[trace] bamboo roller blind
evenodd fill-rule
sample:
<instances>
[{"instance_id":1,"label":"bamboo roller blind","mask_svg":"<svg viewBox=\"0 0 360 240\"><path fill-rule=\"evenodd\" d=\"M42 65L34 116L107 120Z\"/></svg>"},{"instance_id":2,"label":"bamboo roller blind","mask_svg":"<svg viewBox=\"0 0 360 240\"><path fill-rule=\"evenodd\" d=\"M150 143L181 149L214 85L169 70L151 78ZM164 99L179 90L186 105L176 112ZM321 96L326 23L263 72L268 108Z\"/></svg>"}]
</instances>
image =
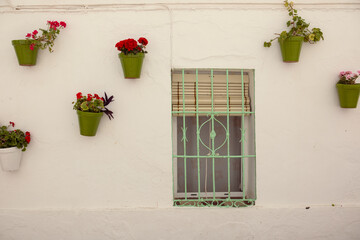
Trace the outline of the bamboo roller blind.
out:
<instances>
[{"instance_id":1,"label":"bamboo roller blind","mask_svg":"<svg viewBox=\"0 0 360 240\"><path fill-rule=\"evenodd\" d=\"M249 82L249 76L245 71L243 74L243 84L242 81L241 71L237 70L228 70L228 95L227 92L227 76L225 70L213 70L213 112L223 112L216 115L226 115L227 109L227 95L229 102L229 111L231 115L242 115L242 111L250 112ZM212 109L212 99L211 78L211 74L210 70L198 70L198 111L211 113ZM196 75L195 70L184 70L184 85L185 107L185 111L196 111L197 104L196 87ZM172 74L172 111L183 111L183 75L182 70L174 70ZM187 115L195 115L195 113L184 113ZM182 113L174 113L174 115L182 115ZM205 115L208 113L200 113L200 115ZM241 103L244 99L244 105Z\"/></svg>"}]
</instances>

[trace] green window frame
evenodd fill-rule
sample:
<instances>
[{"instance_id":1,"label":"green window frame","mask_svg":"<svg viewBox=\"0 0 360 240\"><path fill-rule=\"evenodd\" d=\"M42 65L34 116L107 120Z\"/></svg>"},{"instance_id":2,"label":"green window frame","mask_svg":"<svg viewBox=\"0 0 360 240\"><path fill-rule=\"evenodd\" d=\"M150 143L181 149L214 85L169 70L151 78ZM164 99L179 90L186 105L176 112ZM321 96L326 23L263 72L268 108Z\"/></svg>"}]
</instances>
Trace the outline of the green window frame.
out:
<instances>
[{"instance_id":1,"label":"green window frame","mask_svg":"<svg viewBox=\"0 0 360 240\"><path fill-rule=\"evenodd\" d=\"M240 69L172 69L172 107L173 171L173 206L187 206L202 207L206 206L229 207L241 207L254 205L256 198L256 165L255 122L255 91L254 70Z\"/></svg>"}]
</instances>

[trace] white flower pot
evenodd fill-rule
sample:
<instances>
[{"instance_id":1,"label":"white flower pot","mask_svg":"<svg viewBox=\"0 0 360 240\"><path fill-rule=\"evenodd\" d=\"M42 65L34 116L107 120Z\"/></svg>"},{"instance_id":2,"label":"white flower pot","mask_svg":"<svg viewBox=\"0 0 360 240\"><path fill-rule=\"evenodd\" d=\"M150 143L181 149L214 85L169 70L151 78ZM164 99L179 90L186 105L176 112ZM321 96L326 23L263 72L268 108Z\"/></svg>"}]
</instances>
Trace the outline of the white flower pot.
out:
<instances>
[{"instance_id":1,"label":"white flower pot","mask_svg":"<svg viewBox=\"0 0 360 240\"><path fill-rule=\"evenodd\" d=\"M16 147L13 147L9 148L0 148L0 161L3 171L15 171L19 169L21 160L22 152L22 150Z\"/></svg>"}]
</instances>

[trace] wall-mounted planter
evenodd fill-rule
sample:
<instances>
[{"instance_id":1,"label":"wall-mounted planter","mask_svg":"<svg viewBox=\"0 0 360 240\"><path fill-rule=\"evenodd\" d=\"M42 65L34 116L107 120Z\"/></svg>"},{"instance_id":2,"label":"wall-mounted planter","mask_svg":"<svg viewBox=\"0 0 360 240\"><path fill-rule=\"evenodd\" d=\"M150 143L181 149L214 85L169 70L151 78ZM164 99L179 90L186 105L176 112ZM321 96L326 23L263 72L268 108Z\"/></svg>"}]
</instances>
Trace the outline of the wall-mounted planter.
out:
<instances>
[{"instance_id":1,"label":"wall-mounted planter","mask_svg":"<svg viewBox=\"0 0 360 240\"><path fill-rule=\"evenodd\" d=\"M85 112L77 110L78 120L79 122L80 134L84 136L95 136L98 128L98 126L103 115L103 112L98 113L90 112Z\"/></svg>"},{"instance_id":2,"label":"wall-mounted planter","mask_svg":"<svg viewBox=\"0 0 360 240\"><path fill-rule=\"evenodd\" d=\"M338 84L340 83L336 84L337 89L340 103L340 106L343 108L356 108L358 102L360 90L360 84Z\"/></svg>"},{"instance_id":3,"label":"wall-mounted planter","mask_svg":"<svg viewBox=\"0 0 360 240\"><path fill-rule=\"evenodd\" d=\"M36 65L38 50L38 46L34 46L34 48L32 51L30 48L31 42L28 40L14 40L13 39L12 44L14 47L18 61L19 65L24 66L32 66Z\"/></svg>"},{"instance_id":4,"label":"wall-mounted planter","mask_svg":"<svg viewBox=\"0 0 360 240\"><path fill-rule=\"evenodd\" d=\"M315 28L309 29L310 23L305 22L305 20L298 15L298 11L294 7L294 3L288 0L284 0L284 7L287 9L290 20L286 22L288 29L276 34L277 36L269 41L264 43L264 47L270 47L275 39L279 41L282 54L283 62L293 63L299 61L300 54L302 43L305 41L312 44L324 39L323 34L320 28Z\"/></svg>"},{"instance_id":5,"label":"wall-mounted planter","mask_svg":"<svg viewBox=\"0 0 360 240\"><path fill-rule=\"evenodd\" d=\"M119 53L119 56L121 63L123 69L124 77L128 79L133 79L140 78L143 61L145 54L143 53L138 53L136 54L130 53L126 55L123 53Z\"/></svg>"},{"instance_id":6,"label":"wall-mounted planter","mask_svg":"<svg viewBox=\"0 0 360 240\"><path fill-rule=\"evenodd\" d=\"M280 40L279 38L279 42L281 50L283 62L287 62L291 63L294 62L298 62L299 60L302 44L304 40L304 37L296 36L292 37L291 37L284 40Z\"/></svg>"},{"instance_id":7,"label":"wall-mounted planter","mask_svg":"<svg viewBox=\"0 0 360 240\"><path fill-rule=\"evenodd\" d=\"M19 169L20 167L21 158L22 154L22 150L16 147L11 147L9 148L1 148L0 151L0 160L1 166L3 171L15 171Z\"/></svg>"}]
</instances>

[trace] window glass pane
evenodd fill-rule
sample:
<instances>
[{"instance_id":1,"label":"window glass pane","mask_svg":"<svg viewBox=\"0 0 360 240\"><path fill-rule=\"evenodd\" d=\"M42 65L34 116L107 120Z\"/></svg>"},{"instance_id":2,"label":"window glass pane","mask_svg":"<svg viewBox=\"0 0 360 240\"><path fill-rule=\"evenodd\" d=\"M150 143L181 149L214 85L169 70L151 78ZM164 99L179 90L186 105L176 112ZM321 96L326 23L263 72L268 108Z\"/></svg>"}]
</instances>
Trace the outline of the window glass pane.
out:
<instances>
[{"instance_id":1,"label":"window glass pane","mask_svg":"<svg viewBox=\"0 0 360 240\"><path fill-rule=\"evenodd\" d=\"M213 192L213 159L210 155L213 148L210 134L212 131L212 122L209 117L201 116L199 119L199 129L200 131L199 146L200 178L200 192ZM230 189L235 192L239 192L241 188L241 159L232 157L241 155L241 133L240 129L241 123L241 116L231 116L229 119L229 139L230 169ZM198 174L197 151L197 138L196 117L190 116L185 117L186 135L186 156L196 157L194 158L187 158L186 162L187 188L187 192L198 192ZM217 156L228 156L227 142L226 135L227 117L223 116L218 116L214 122L214 130L216 134L214 141L214 148ZM218 192L228 192L228 157L223 158L214 158L215 174L215 190ZM183 156L184 154L183 117L178 117L177 122L177 154ZM179 157L177 162L178 182L178 192L185 192L184 183L184 157Z\"/></svg>"}]
</instances>

